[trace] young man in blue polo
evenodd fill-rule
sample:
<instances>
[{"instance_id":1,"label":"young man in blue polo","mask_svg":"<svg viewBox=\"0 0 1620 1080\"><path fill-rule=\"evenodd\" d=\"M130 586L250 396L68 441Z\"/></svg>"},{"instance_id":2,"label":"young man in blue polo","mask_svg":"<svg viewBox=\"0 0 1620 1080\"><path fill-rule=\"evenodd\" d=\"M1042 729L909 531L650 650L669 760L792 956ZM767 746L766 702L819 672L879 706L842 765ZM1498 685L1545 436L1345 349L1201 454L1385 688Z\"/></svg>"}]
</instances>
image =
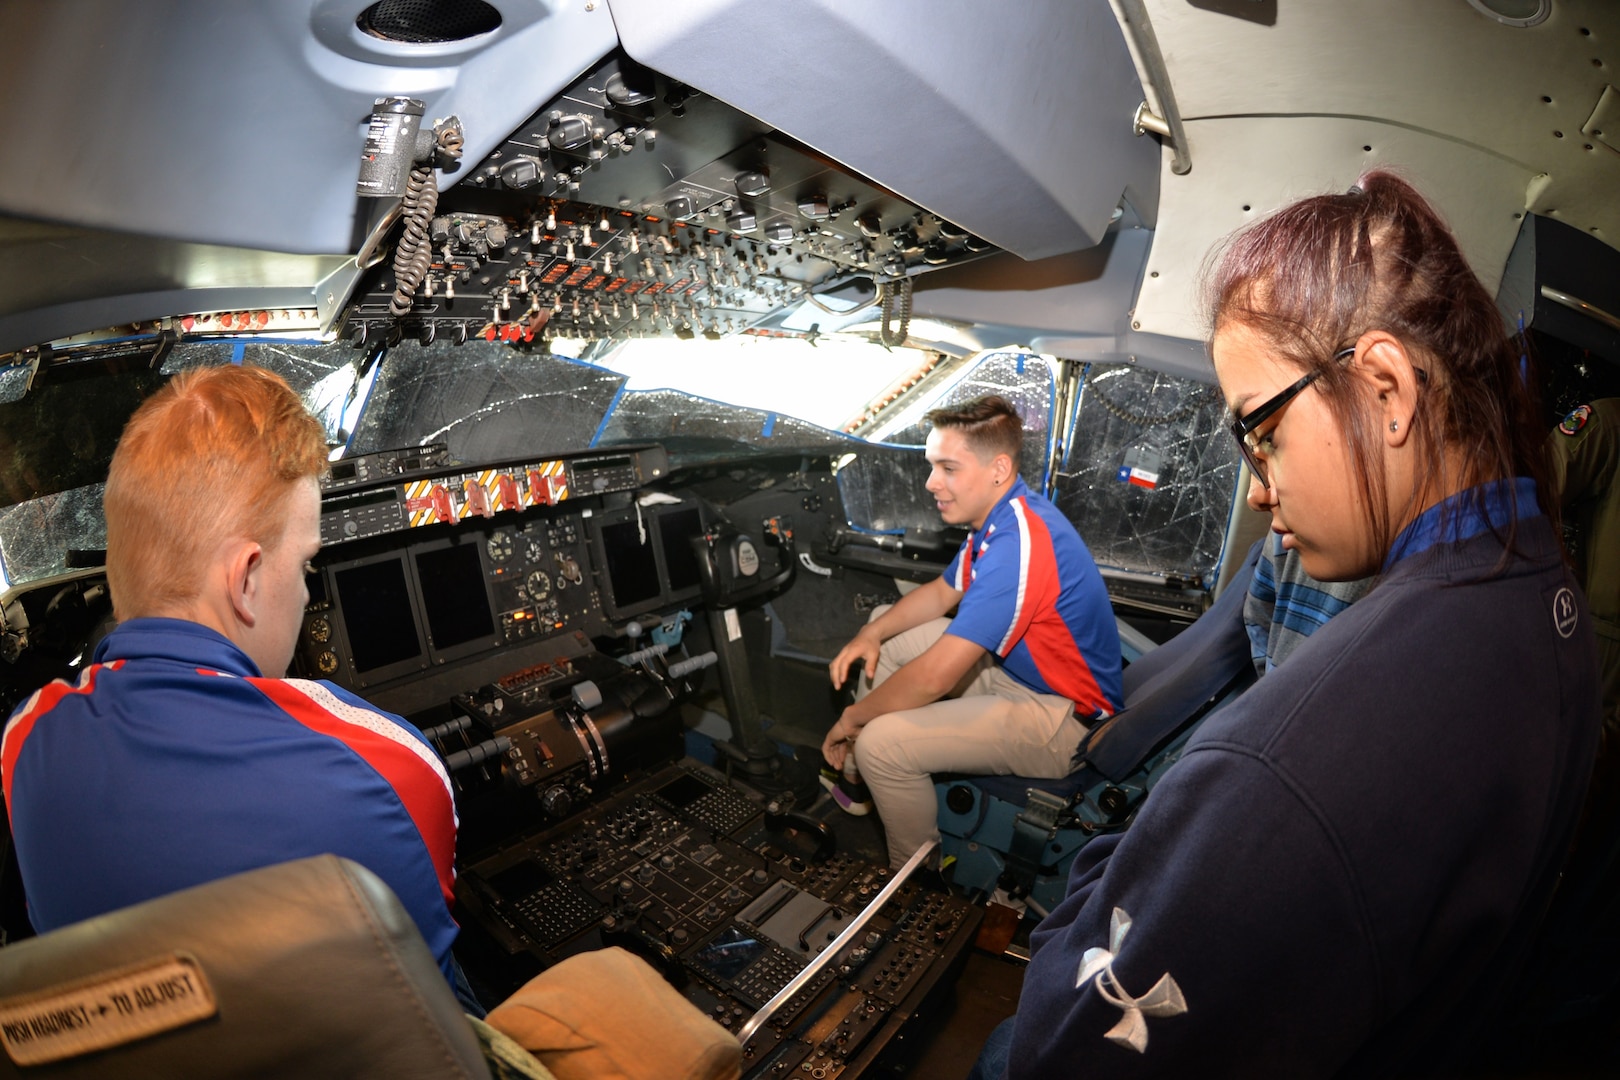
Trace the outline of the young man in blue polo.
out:
<instances>
[{"instance_id":1,"label":"young man in blue polo","mask_svg":"<svg viewBox=\"0 0 1620 1080\"><path fill-rule=\"evenodd\" d=\"M855 697L826 736L821 752L834 769L847 769L851 755L883 821L891 864L898 869L922 843L937 837L933 772L958 772L1056 778L1070 772L1072 755L1088 724L1114 714L1121 702L1121 650L1111 607L1099 572L1075 529L1051 502L1030 489L1017 474L1023 425L1010 403L997 395L933 412L926 451L932 469L927 485L945 522L973 530L944 574L879 611L829 664L833 685L842 688L855 662L865 663Z\"/></svg>"}]
</instances>

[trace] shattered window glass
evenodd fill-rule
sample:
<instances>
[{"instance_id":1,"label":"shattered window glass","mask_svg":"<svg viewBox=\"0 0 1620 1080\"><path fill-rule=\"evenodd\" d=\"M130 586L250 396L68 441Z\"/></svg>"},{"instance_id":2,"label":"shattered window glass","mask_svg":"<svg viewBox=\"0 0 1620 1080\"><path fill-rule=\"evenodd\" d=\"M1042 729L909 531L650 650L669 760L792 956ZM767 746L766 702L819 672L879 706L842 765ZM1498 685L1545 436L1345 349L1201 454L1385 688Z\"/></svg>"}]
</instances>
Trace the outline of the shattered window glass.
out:
<instances>
[{"instance_id":1,"label":"shattered window glass","mask_svg":"<svg viewBox=\"0 0 1620 1080\"><path fill-rule=\"evenodd\" d=\"M62 573L67 569L66 558L68 550L100 550L106 547L106 532L102 506L104 482L37 498L25 503L0 509L0 564L6 581L16 585Z\"/></svg>"},{"instance_id":2,"label":"shattered window glass","mask_svg":"<svg viewBox=\"0 0 1620 1080\"><path fill-rule=\"evenodd\" d=\"M18 400L0 405L0 507L104 481L111 456L125 424L138 405L166 381L163 375L143 366L111 373L95 364L66 365L42 372L36 387Z\"/></svg>"},{"instance_id":3,"label":"shattered window glass","mask_svg":"<svg viewBox=\"0 0 1620 1080\"><path fill-rule=\"evenodd\" d=\"M931 468L920 449L864 444L856 450L854 459L840 468L837 478L848 522L858 529L875 532L938 531L945 527L932 496L924 489Z\"/></svg>"},{"instance_id":4,"label":"shattered window glass","mask_svg":"<svg viewBox=\"0 0 1620 1080\"><path fill-rule=\"evenodd\" d=\"M751 451L761 454L793 452L840 453L860 444L841 433L775 413L720 403L673 390L626 392L619 399L603 429L598 445L649 442L662 443L676 467L734 458Z\"/></svg>"},{"instance_id":5,"label":"shattered window glass","mask_svg":"<svg viewBox=\"0 0 1620 1080\"><path fill-rule=\"evenodd\" d=\"M444 441L454 459L465 462L494 461L540 453L583 449L590 446L605 413L626 380L619 374L588 364L536 352L522 352L497 343L471 342L463 345L406 343L390 350L382 360L348 452L352 455Z\"/></svg>"},{"instance_id":6,"label":"shattered window glass","mask_svg":"<svg viewBox=\"0 0 1620 1080\"><path fill-rule=\"evenodd\" d=\"M0 367L0 404L8 404L19 400L25 395L35 368L29 364L8 364Z\"/></svg>"},{"instance_id":7,"label":"shattered window glass","mask_svg":"<svg viewBox=\"0 0 1620 1080\"><path fill-rule=\"evenodd\" d=\"M329 444L337 445L348 437L341 421L357 384L358 368L364 355L346 343L208 340L182 342L176 345L162 364L161 372L167 376L195 368L239 363L263 368L281 376L322 424Z\"/></svg>"},{"instance_id":8,"label":"shattered window glass","mask_svg":"<svg viewBox=\"0 0 1620 1080\"><path fill-rule=\"evenodd\" d=\"M1216 387L1128 365L1090 364L1069 452L1056 477L1054 502L1075 525L1099 564L1129 570L1213 581L1219 562L1239 467L1237 448L1224 429L1224 404Z\"/></svg>"},{"instance_id":9,"label":"shattered window glass","mask_svg":"<svg viewBox=\"0 0 1620 1080\"><path fill-rule=\"evenodd\" d=\"M280 373L324 424L330 440L338 441L343 411L355 381L355 350L342 345L290 342L185 341L174 345L155 370L129 350L144 349L155 358L164 345L152 339L85 347L88 358L78 361L71 352L43 369L33 390L8 402L0 392L0 508L0 554L9 582L18 584L63 571L67 549L100 549L106 543L101 493L113 450L133 410L180 371L241 361Z\"/></svg>"},{"instance_id":10,"label":"shattered window glass","mask_svg":"<svg viewBox=\"0 0 1620 1080\"><path fill-rule=\"evenodd\" d=\"M940 395L918 403L907 409L900 420L905 426L883 434L881 441L892 444L918 446L925 444L930 427L925 418L927 411L958 405L991 394L1000 394L1013 405L1024 423L1024 445L1019 471L1028 485L1038 491L1044 490L1050 443L1049 424L1055 401L1055 382L1048 362L1037 356L1019 352L1000 352L987 355Z\"/></svg>"}]
</instances>

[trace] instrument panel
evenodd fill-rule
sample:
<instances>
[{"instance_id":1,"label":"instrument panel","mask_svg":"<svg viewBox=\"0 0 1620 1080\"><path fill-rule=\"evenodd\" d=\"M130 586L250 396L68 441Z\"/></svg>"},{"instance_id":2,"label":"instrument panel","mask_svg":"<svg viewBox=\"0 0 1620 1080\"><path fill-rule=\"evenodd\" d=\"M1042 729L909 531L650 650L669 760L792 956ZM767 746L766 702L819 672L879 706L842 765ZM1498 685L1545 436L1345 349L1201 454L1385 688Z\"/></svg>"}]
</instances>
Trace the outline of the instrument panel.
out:
<instances>
[{"instance_id":1,"label":"instrument panel","mask_svg":"<svg viewBox=\"0 0 1620 1080\"><path fill-rule=\"evenodd\" d=\"M465 868L456 883L459 897L508 952L529 954L545 964L606 945L620 945L648 959L696 1007L732 1032L812 963L889 883L891 870L839 853L824 858L792 849L761 804L730 787L712 769L687 761L650 774L556 828L522 838ZM984 913L964 900L906 883L847 946L744 1043L743 1073L748 1078L802 1076L815 1080L848 1079L884 1069L880 1062L905 1024L932 1009L965 961Z\"/></svg>"},{"instance_id":2,"label":"instrument panel","mask_svg":"<svg viewBox=\"0 0 1620 1080\"><path fill-rule=\"evenodd\" d=\"M310 596L293 662L300 675L331 680L359 693L403 682L426 672L510 647L566 635L609 636L631 616L657 616L697 599L690 540L704 530L708 512L698 503L660 494L645 508L635 490L644 476L662 476L668 459L657 447L540 462L478 467L450 466L433 449L381 453L353 461L323 496L323 548L307 581ZM367 486L348 481L361 470L375 479Z\"/></svg>"}]
</instances>

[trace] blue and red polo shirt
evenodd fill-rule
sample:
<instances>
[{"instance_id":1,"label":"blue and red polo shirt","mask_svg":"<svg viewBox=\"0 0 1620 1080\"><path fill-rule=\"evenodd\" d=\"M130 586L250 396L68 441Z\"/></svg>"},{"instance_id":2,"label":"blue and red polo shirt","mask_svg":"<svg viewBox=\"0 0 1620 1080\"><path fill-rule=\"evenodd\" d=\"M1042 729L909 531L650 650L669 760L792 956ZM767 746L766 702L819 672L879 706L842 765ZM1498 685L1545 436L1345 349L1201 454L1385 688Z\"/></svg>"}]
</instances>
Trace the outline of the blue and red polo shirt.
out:
<instances>
[{"instance_id":1,"label":"blue and red polo shirt","mask_svg":"<svg viewBox=\"0 0 1620 1080\"><path fill-rule=\"evenodd\" d=\"M33 924L42 932L238 872L329 851L377 872L402 901L453 986L453 852L458 824L448 775L434 750L414 727L327 682L263 678L253 661L225 637L194 622L156 618L129 620L105 637L75 685L58 680L36 692L8 720L0 750L0 773Z\"/></svg>"},{"instance_id":2,"label":"blue and red polo shirt","mask_svg":"<svg viewBox=\"0 0 1620 1080\"><path fill-rule=\"evenodd\" d=\"M1070 698L1081 721L1111 716L1121 706L1121 647L1107 591L1090 553L1072 525L1050 501L1031 491L1020 477L991 510L982 527L970 534L945 572L944 581L964 595L947 632L978 644L996 657L1006 672L1034 691Z\"/></svg>"}]
</instances>

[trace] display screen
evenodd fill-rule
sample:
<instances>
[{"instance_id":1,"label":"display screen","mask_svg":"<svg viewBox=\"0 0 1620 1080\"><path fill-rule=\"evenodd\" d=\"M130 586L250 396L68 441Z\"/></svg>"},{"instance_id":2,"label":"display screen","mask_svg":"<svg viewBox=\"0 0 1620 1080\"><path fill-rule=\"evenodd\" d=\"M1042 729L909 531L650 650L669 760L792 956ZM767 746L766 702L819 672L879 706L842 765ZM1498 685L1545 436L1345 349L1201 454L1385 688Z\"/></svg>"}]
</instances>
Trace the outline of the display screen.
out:
<instances>
[{"instance_id":1,"label":"display screen","mask_svg":"<svg viewBox=\"0 0 1620 1080\"><path fill-rule=\"evenodd\" d=\"M702 781L690 775L684 775L661 788L654 794L676 810L684 809L703 796L709 793L711 788Z\"/></svg>"},{"instance_id":2,"label":"display screen","mask_svg":"<svg viewBox=\"0 0 1620 1080\"><path fill-rule=\"evenodd\" d=\"M633 519L606 525L601 529L602 543L615 606L623 610L660 596L661 590L652 545L641 541L641 523Z\"/></svg>"},{"instance_id":3,"label":"display screen","mask_svg":"<svg viewBox=\"0 0 1620 1080\"><path fill-rule=\"evenodd\" d=\"M361 673L419 657L421 650L402 559L395 558L336 571L334 578L346 625L355 671Z\"/></svg>"},{"instance_id":4,"label":"display screen","mask_svg":"<svg viewBox=\"0 0 1620 1080\"><path fill-rule=\"evenodd\" d=\"M501 897L515 901L524 899L540 891L555 880L555 876L540 864L532 860L524 860L491 876L487 881Z\"/></svg>"},{"instance_id":5,"label":"display screen","mask_svg":"<svg viewBox=\"0 0 1620 1080\"><path fill-rule=\"evenodd\" d=\"M695 507L664 514L660 522L661 543L671 591L676 594L699 586L699 569L697 556L691 545L691 538L700 535L703 530L699 509Z\"/></svg>"},{"instance_id":6,"label":"display screen","mask_svg":"<svg viewBox=\"0 0 1620 1080\"><path fill-rule=\"evenodd\" d=\"M484 574L477 545L466 543L458 545L417 552L415 557L430 639L436 649L443 650L494 635L494 624L484 583Z\"/></svg>"},{"instance_id":7,"label":"display screen","mask_svg":"<svg viewBox=\"0 0 1620 1080\"><path fill-rule=\"evenodd\" d=\"M727 980L734 979L765 951L766 947L764 943L732 926L702 949L694 958L697 963L718 977Z\"/></svg>"}]
</instances>

